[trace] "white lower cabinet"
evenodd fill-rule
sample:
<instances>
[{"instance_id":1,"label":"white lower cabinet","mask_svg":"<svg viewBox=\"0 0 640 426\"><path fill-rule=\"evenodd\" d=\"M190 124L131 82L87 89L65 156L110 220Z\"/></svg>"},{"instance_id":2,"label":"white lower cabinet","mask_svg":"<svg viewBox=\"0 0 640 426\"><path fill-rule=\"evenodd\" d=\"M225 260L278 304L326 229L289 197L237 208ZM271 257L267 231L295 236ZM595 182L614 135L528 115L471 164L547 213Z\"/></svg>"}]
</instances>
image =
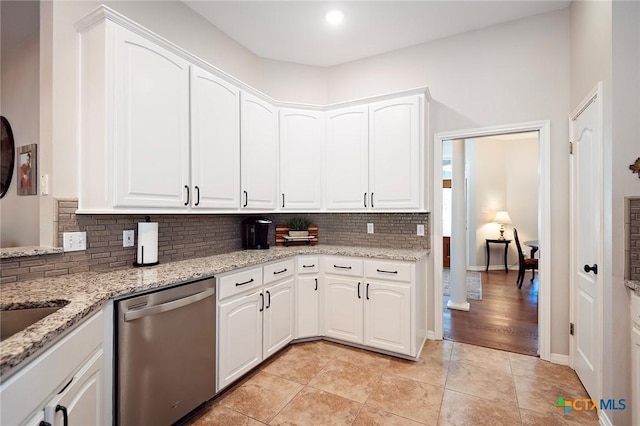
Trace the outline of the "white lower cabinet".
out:
<instances>
[{"instance_id":1,"label":"white lower cabinet","mask_svg":"<svg viewBox=\"0 0 640 426\"><path fill-rule=\"evenodd\" d=\"M632 330L632 398L631 405L633 422L634 426L640 424L640 329L637 329L638 325L634 324Z\"/></svg>"},{"instance_id":2,"label":"white lower cabinet","mask_svg":"<svg viewBox=\"0 0 640 426\"><path fill-rule=\"evenodd\" d=\"M262 361L262 318L263 294L259 291L247 295L243 295L218 305L218 377L218 390L227 386Z\"/></svg>"},{"instance_id":3,"label":"white lower cabinet","mask_svg":"<svg viewBox=\"0 0 640 426\"><path fill-rule=\"evenodd\" d=\"M5 425L24 424L39 425L42 420L53 426L72 425L99 425L105 423L105 373L109 368L104 358L102 347L105 323L104 315L100 312L95 314L29 364L8 379L4 380L0 386L0 404L4 409L0 410L0 424ZM64 422L63 411L67 412L68 422Z\"/></svg>"},{"instance_id":4,"label":"white lower cabinet","mask_svg":"<svg viewBox=\"0 0 640 426\"><path fill-rule=\"evenodd\" d=\"M380 282L367 280L365 287L364 310L364 345L410 355L411 345L411 288L410 284Z\"/></svg>"},{"instance_id":5,"label":"white lower cabinet","mask_svg":"<svg viewBox=\"0 0 640 426\"><path fill-rule=\"evenodd\" d=\"M362 289L362 280L358 278L325 276L325 298L324 296L325 315L324 332L325 336L359 344L363 344L363 308L361 291Z\"/></svg>"},{"instance_id":6,"label":"white lower cabinet","mask_svg":"<svg viewBox=\"0 0 640 426\"><path fill-rule=\"evenodd\" d=\"M294 332L295 297L294 292L294 264L293 259L239 272L235 272L218 278L218 300L217 391L223 389L293 340ZM248 286L246 292L241 290L244 285Z\"/></svg>"},{"instance_id":7,"label":"white lower cabinet","mask_svg":"<svg viewBox=\"0 0 640 426\"><path fill-rule=\"evenodd\" d=\"M315 256L300 256L297 261L296 306L296 338L303 338L316 337L322 335L320 303L321 299L321 291L322 287L320 283L319 270L319 258Z\"/></svg>"}]
</instances>

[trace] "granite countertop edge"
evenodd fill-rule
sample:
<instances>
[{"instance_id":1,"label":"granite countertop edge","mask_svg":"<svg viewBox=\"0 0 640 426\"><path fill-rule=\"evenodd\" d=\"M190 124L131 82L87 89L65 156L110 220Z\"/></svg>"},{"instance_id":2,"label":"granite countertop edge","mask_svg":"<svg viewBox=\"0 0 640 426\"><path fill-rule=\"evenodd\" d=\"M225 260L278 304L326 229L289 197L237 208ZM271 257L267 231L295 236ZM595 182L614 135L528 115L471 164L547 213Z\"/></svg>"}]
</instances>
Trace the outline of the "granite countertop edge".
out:
<instances>
[{"instance_id":1,"label":"granite countertop edge","mask_svg":"<svg viewBox=\"0 0 640 426\"><path fill-rule=\"evenodd\" d=\"M80 323L92 313L102 308L109 300L144 291L211 277L230 271L300 255L334 255L404 261L418 261L428 254L429 250L416 250L320 245L314 246L276 247L265 250L246 250L192 259L163 263L153 267L131 268L110 272L87 272L52 278L45 278L1 285L0 310L54 306L62 306L59 310L0 343L0 378L6 379L42 351L50 346L72 328Z\"/></svg>"},{"instance_id":2,"label":"granite countertop edge","mask_svg":"<svg viewBox=\"0 0 640 426\"><path fill-rule=\"evenodd\" d=\"M639 295L640 295L640 280L634 280L626 279L625 281L625 285L630 289L634 291Z\"/></svg>"},{"instance_id":3,"label":"granite countertop edge","mask_svg":"<svg viewBox=\"0 0 640 426\"><path fill-rule=\"evenodd\" d=\"M63 253L63 247L31 246L26 246L22 247L18 247L0 248L0 259L7 259L43 255Z\"/></svg>"}]
</instances>

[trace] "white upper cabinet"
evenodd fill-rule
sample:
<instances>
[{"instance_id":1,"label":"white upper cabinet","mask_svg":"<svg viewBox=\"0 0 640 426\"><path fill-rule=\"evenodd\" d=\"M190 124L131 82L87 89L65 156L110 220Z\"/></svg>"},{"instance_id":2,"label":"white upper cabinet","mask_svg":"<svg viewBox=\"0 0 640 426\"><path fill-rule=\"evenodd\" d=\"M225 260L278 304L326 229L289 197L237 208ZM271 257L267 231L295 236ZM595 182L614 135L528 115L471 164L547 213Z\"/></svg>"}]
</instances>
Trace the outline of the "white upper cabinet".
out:
<instances>
[{"instance_id":1,"label":"white upper cabinet","mask_svg":"<svg viewBox=\"0 0 640 426\"><path fill-rule=\"evenodd\" d=\"M114 106L115 158L113 171L116 181L114 206L119 207L155 207L182 208L187 204L189 187L189 63L171 52L126 29L118 27L115 36L115 53L117 66L115 70Z\"/></svg>"},{"instance_id":2,"label":"white upper cabinet","mask_svg":"<svg viewBox=\"0 0 640 426\"><path fill-rule=\"evenodd\" d=\"M276 209L277 172L278 168L277 121L276 109L266 102L246 92L242 92L241 97L241 174L242 192L241 207L252 209Z\"/></svg>"},{"instance_id":3,"label":"white upper cabinet","mask_svg":"<svg viewBox=\"0 0 640 426\"><path fill-rule=\"evenodd\" d=\"M422 119L421 97L413 96L376 103L369 106L369 178L370 204L373 209L389 210L398 209L416 209L420 207L422 186L421 182L421 137Z\"/></svg>"},{"instance_id":4,"label":"white upper cabinet","mask_svg":"<svg viewBox=\"0 0 640 426\"><path fill-rule=\"evenodd\" d=\"M324 143L324 113L320 111L314 111L295 109L281 109L279 114L280 118L280 194L279 207L288 210L305 210L320 209L322 205L321 188L321 161Z\"/></svg>"},{"instance_id":5,"label":"white upper cabinet","mask_svg":"<svg viewBox=\"0 0 640 426\"><path fill-rule=\"evenodd\" d=\"M368 109L367 105L353 107L326 112L326 155L325 170L326 192L326 208L332 210L355 210L364 209L369 206L368 197Z\"/></svg>"},{"instance_id":6,"label":"white upper cabinet","mask_svg":"<svg viewBox=\"0 0 640 426\"><path fill-rule=\"evenodd\" d=\"M201 209L211 208L236 209L240 207L240 90L209 72L192 65L191 78L191 184L193 193L191 199L191 207Z\"/></svg>"}]
</instances>

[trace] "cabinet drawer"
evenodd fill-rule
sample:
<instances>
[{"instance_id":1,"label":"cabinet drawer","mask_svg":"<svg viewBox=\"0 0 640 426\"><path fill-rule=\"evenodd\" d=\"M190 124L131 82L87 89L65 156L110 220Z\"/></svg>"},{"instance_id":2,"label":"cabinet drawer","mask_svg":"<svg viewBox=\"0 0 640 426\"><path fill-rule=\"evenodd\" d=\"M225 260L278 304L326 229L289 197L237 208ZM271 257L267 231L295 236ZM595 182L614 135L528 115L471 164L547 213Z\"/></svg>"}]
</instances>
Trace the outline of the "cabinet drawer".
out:
<instances>
[{"instance_id":1,"label":"cabinet drawer","mask_svg":"<svg viewBox=\"0 0 640 426\"><path fill-rule=\"evenodd\" d=\"M411 264L406 263L378 260L367 260L365 263L365 276L368 278L373 278L383 280L387 280L407 282L411 282Z\"/></svg>"},{"instance_id":2,"label":"cabinet drawer","mask_svg":"<svg viewBox=\"0 0 640 426\"><path fill-rule=\"evenodd\" d=\"M289 260L282 261L264 266L264 283L267 284L293 275L295 271L295 259L287 259Z\"/></svg>"},{"instance_id":3,"label":"cabinet drawer","mask_svg":"<svg viewBox=\"0 0 640 426\"><path fill-rule=\"evenodd\" d=\"M336 256L337 257L330 256L325 258L324 265L324 272L336 275L355 276L363 276L363 260Z\"/></svg>"},{"instance_id":4,"label":"cabinet drawer","mask_svg":"<svg viewBox=\"0 0 640 426\"><path fill-rule=\"evenodd\" d=\"M317 273L319 269L319 258L315 256L311 257L301 257L297 259L297 274Z\"/></svg>"},{"instance_id":5,"label":"cabinet drawer","mask_svg":"<svg viewBox=\"0 0 640 426\"><path fill-rule=\"evenodd\" d=\"M262 268L258 267L222 276L218 280L218 291L219 299L221 300L230 296L241 293L248 290L260 287L263 283L262 272Z\"/></svg>"},{"instance_id":6,"label":"cabinet drawer","mask_svg":"<svg viewBox=\"0 0 640 426\"><path fill-rule=\"evenodd\" d=\"M639 296L632 292L631 297L631 317L635 327L640 329L640 296Z\"/></svg>"}]
</instances>

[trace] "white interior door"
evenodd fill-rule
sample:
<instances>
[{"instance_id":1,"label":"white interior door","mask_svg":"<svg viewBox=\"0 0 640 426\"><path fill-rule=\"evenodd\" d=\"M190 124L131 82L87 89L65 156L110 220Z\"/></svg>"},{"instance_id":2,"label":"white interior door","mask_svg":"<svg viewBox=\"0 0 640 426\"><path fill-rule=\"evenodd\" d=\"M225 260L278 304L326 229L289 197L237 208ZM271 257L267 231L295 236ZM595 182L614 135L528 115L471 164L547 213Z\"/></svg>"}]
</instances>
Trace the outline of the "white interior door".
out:
<instances>
[{"instance_id":1,"label":"white interior door","mask_svg":"<svg viewBox=\"0 0 640 426\"><path fill-rule=\"evenodd\" d=\"M573 143L571 232L572 238L571 272L573 280L573 319L575 328L573 338L573 362L576 371L591 398L595 399L600 398L600 381L602 337L601 327L602 319L602 287L597 268L601 258L602 232L601 214L602 208L602 141L600 121L600 95L594 95L571 121L571 139Z\"/></svg>"}]
</instances>

